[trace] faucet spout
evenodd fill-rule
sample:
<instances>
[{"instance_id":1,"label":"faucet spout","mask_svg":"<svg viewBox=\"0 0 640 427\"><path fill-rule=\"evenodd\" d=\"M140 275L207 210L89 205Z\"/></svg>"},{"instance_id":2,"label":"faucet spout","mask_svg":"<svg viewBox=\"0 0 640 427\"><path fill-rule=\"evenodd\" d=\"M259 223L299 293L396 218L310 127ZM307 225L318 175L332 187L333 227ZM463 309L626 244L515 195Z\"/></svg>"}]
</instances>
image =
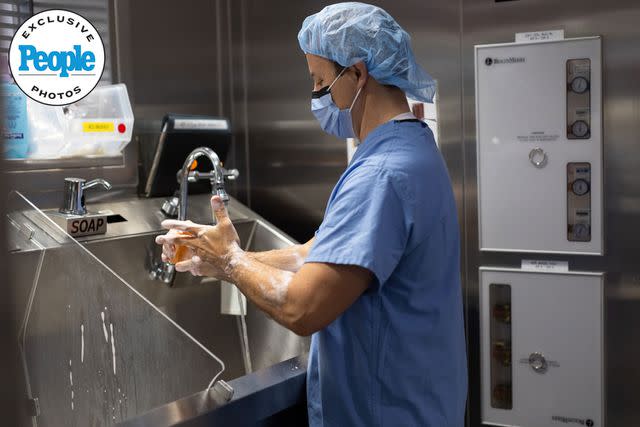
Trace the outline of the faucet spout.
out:
<instances>
[{"instance_id":1,"label":"faucet spout","mask_svg":"<svg viewBox=\"0 0 640 427\"><path fill-rule=\"evenodd\" d=\"M225 188L225 179L234 180L239 176L239 172L235 169L228 170L224 169L217 154L211 149L207 147L200 147L193 150L187 157L182 167L177 174L177 178L179 182L179 194L177 198L177 203L175 196L167 200L164 204L162 208L163 213L168 216L175 216L175 206L177 205L177 219L183 221L187 219L188 194L188 183L197 181L203 179L209 179L212 187L211 193L220 196L225 204L230 200ZM170 264L163 262L159 262L154 265L152 273L152 277L172 285L175 275L175 268ZM194 162L199 158L204 156L209 159L212 165L212 170L208 172L195 171Z\"/></svg>"},{"instance_id":2,"label":"faucet spout","mask_svg":"<svg viewBox=\"0 0 640 427\"><path fill-rule=\"evenodd\" d=\"M178 220L186 220L187 214L188 183L197 181L201 179L209 179L212 187L212 194L218 194L226 205L229 201L229 197L225 189L225 179L234 180L239 176L239 172L235 169L228 170L224 169L217 154L211 149L207 147L199 147L191 152L185 161L182 168L179 172L179 183L180 181L178 216ZM213 166L211 172L207 173L192 170L192 166L195 160L202 156L207 157Z\"/></svg>"},{"instance_id":3,"label":"faucet spout","mask_svg":"<svg viewBox=\"0 0 640 427\"><path fill-rule=\"evenodd\" d=\"M211 161L213 168L212 172L216 174L221 167L218 155L211 149L207 147L200 147L193 150L186 159L180 172L179 181L180 179L180 190L178 212L178 220L186 220L187 214L188 181L190 171L195 160L202 156L206 156Z\"/></svg>"}]
</instances>

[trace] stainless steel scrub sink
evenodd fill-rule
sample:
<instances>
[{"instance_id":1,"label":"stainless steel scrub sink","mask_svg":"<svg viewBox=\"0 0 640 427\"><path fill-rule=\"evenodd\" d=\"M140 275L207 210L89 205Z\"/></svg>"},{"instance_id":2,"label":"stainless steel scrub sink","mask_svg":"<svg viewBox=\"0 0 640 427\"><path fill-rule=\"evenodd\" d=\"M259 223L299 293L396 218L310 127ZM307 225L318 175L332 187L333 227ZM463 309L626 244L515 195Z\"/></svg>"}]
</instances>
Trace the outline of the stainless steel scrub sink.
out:
<instances>
[{"instance_id":1,"label":"stainless steel scrub sink","mask_svg":"<svg viewBox=\"0 0 640 427\"><path fill-rule=\"evenodd\" d=\"M248 302L244 325L242 316L221 314L221 282L211 278L192 276L188 273L177 273L172 286L152 278L151 266L160 259L161 247L155 243L155 237L164 232L160 225L165 216L159 211L164 199L130 199L87 205L93 211L108 212L109 223L106 234L81 237L75 242L61 231L26 199L14 197L9 220L10 250L8 261L15 266L15 305L23 322L20 332L26 394L29 398L24 419L33 416L39 426L60 425L110 425L203 391L196 399L197 407L204 410L216 407L221 401L204 391L221 365L190 339L195 339L225 364L225 370L218 378L226 381L237 380L244 385L237 394L240 398L266 386L264 381L243 380L247 374L308 353L309 341L285 329ZM296 242L239 202L231 198L228 209L245 251L262 251L286 247ZM196 195L189 198L189 219L206 225L212 222L208 195ZM182 333L157 312L156 307L187 333Z\"/></svg>"},{"instance_id":2,"label":"stainless steel scrub sink","mask_svg":"<svg viewBox=\"0 0 640 427\"><path fill-rule=\"evenodd\" d=\"M177 273L172 287L152 279L149 273L152 263L160 257L160 248L154 241L159 232L85 243L88 249L161 310L225 362L226 370L221 377L227 381L248 373L243 358L243 348L240 316L221 314L220 305L220 281L205 277L195 277L188 273ZM306 352L308 348L308 341L292 333L269 318L249 302L247 306L246 320L248 341L248 349L253 370L266 367ZM241 219L234 222L243 248L250 251L261 251L285 247L292 242L260 220Z\"/></svg>"}]
</instances>

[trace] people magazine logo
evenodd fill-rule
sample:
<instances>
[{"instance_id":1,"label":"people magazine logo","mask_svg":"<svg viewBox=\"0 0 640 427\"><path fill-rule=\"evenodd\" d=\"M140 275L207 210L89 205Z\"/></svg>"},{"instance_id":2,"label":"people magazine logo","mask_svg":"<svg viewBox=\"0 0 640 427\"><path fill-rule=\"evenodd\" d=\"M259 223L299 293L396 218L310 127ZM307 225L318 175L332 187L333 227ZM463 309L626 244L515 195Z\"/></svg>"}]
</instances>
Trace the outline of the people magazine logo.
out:
<instances>
[{"instance_id":1,"label":"people magazine logo","mask_svg":"<svg viewBox=\"0 0 640 427\"><path fill-rule=\"evenodd\" d=\"M96 28L85 18L71 11L58 9L51 9L36 14L21 25L12 39L9 51L9 65L13 78L20 89L30 98L43 104L59 106L73 103L85 97L96 87L104 71L105 59L105 51L103 42Z\"/></svg>"}]
</instances>

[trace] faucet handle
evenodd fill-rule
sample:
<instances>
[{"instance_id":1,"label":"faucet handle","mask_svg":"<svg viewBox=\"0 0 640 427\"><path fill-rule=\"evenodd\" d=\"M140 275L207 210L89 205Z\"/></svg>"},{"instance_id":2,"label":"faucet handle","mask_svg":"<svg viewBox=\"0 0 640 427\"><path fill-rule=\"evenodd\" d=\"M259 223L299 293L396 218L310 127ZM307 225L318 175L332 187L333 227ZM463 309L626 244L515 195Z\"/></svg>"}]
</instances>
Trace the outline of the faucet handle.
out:
<instances>
[{"instance_id":1,"label":"faucet handle","mask_svg":"<svg viewBox=\"0 0 640 427\"><path fill-rule=\"evenodd\" d=\"M177 218L178 216L179 200L178 196L174 195L166 199L161 208L162 213L166 216L172 218Z\"/></svg>"},{"instance_id":2,"label":"faucet handle","mask_svg":"<svg viewBox=\"0 0 640 427\"><path fill-rule=\"evenodd\" d=\"M229 170L223 169L223 174L225 179L232 181L236 180L239 176L239 171L236 169L231 169Z\"/></svg>"},{"instance_id":3,"label":"faucet handle","mask_svg":"<svg viewBox=\"0 0 640 427\"><path fill-rule=\"evenodd\" d=\"M214 172L216 171L208 172L190 171L187 176L188 183L193 183L203 179L209 179L212 183L212 185L216 185L217 181L221 177ZM222 178L232 181L239 177L239 171L236 169L232 169L228 170L221 168ZM177 176L180 177L181 175L181 171L179 171Z\"/></svg>"}]
</instances>

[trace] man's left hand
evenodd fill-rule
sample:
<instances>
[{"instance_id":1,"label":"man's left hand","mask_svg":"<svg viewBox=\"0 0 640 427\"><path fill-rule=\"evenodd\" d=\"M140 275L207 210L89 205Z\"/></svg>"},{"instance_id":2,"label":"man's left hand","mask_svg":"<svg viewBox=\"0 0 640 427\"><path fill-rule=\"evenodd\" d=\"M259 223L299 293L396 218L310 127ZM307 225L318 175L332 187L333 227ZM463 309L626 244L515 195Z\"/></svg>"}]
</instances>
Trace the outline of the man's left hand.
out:
<instances>
[{"instance_id":1,"label":"man's left hand","mask_svg":"<svg viewBox=\"0 0 640 427\"><path fill-rule=\"evenodd\" d=\"M191 258L177 262L175 266L177 271L188 271L195 275L202 275L215 277L219 279L228 280L234 263L244 254L240 246L239 236L229 217L225 206L219 196L212 196L211 201L212 212L218 223L214 226L202 225L187 221L165 220L161 224L165 229L181 231L183 233L169 233L156 239L156 243L163 244L163 248L170 248L181 245L188 247L192 255Z\"/></svg>"}]
</instances>

